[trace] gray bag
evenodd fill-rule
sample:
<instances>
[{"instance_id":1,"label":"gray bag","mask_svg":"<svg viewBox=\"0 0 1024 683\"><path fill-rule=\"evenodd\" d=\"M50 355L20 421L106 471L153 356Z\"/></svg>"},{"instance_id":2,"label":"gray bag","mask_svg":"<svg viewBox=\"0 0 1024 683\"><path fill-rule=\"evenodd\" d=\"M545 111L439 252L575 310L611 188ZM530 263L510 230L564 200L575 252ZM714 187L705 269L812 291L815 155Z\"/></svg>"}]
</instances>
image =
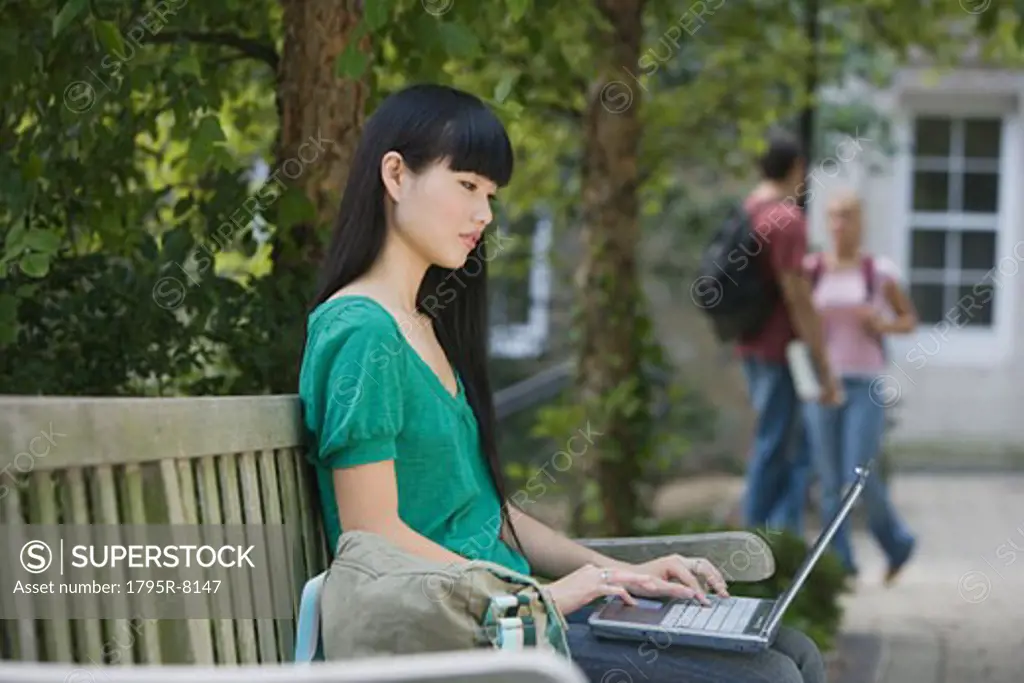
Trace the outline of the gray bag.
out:
<instances>
[{"instance_id":1,"label":"gray bag","mask_svg":"<svg viewBox=\"0 0 1024 683\"><path fill-rule=\"evenodd\" d=\"M325 578L321 600L323 649L326 660L484 648L548 650L570 658L566 637L567 625L547 590L533 579L491 562L475 561L448 566L408 553L377 534L355 531L342 533L335 556Z\"/></svg>"}]
</instances>

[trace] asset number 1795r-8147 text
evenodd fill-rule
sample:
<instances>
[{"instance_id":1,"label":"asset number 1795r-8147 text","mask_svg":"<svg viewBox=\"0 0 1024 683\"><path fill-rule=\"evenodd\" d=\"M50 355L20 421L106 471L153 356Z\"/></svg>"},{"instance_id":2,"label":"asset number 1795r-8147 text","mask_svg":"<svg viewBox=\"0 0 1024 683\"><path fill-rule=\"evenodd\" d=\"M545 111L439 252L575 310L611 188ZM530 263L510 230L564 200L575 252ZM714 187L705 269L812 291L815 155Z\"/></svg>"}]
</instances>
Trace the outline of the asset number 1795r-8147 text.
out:
<instances>
[{"instance_id":1,"label":"asset number 1795r-8147 text","mask_svg":"<svg viewBox=\"0 0 1024 683\"><path fill-rule=\"evenodd\" d=\"M196 593L215 593L219 590L220 580L201 581L197 580L131 580L126 583L126 592L131 594L154 593L174 594L179 593L185 594Z\"/></svg>"}]
</instances>

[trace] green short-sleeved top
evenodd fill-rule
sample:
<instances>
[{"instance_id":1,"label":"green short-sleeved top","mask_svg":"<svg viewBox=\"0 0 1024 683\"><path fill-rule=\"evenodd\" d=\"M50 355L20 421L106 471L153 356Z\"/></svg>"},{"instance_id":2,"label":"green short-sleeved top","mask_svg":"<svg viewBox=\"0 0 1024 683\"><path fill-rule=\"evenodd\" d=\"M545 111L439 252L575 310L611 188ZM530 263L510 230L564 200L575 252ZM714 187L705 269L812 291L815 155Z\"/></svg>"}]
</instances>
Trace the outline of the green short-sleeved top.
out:
<instances>
[{"instance_id":1,"label":"green short-sleeved top","mask_svg":"<svg viewBox=\"0 0 1024 683\"><path fill-rule=\"evenodd\" d=\"M526 559L500 539L500 499L492 482L480 443L477 423L458 376L458 392L454 397L406 339L394 317L376 301L366 296L348 295L328 300L310 313L306 346L299 381L299 395L310 443L307 454L315 469L329 547L333 554L341 531L331 470L386 460L394 460L400 518L415 531L461 556L495 562L520 573L530 573Z\"/></svg>"}]
</instances>

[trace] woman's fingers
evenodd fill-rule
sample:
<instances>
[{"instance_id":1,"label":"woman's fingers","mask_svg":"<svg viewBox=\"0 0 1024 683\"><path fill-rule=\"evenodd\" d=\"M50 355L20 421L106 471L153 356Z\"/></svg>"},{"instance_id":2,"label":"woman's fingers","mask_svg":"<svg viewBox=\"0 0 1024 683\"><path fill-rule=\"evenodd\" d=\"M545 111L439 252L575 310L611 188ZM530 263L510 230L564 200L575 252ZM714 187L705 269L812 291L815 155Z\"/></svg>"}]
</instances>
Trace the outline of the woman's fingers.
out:
<instances>
[{"instance_id":1,"label":"woman's fingers","mask_svg":"<svg viewBox=\"0 0 1024 683\"><path fill-rule=\"evenodd\" d=\"M694 569L698 574L702 576L716 593L723 597L728 597L729 595L724 578L716 567L709 561L703 558L694 560Z\"/></svg>"},{"instance_id":2,"label":"woman's fingers","mask_svg":"<svg viewBox=\"0 0 1024 683\"><path fill-rule=\"evenodd\" d=\"M686 597L695 599L703 605L711 605L698 583L696 588L692 585L683 582L679 583L672 581L665 581L667 585L672 586Z\"/></svg>"},{"instance_id":3,"label":"woman's fingers","mask_svg":"<svg viewBox=\"0 0 1024 683\"><path fill-rule=\"evenodd\" d=\"M632 580L626 580L622 582L631 592L646 597L657 597L665 594L664 587L660 581L653 577L647 576L642 576Z\"/></svg>"},{"instance_id":4,"label":"woman's fingers","mask_svg":"<svg viewBox=\"0 0 1024 683\"><path fill-rule=\"evenodd\" d=\"M612 596L618 596L625 603L632 606L637 604L636 600L625 587L609 584L600 584L598 587L599 595Z\"/></svg>"},{"instance_id":5,"label":"woman's fingers","mask_svg":"<svg viewBox=\"0 0 1024 683\"><path fill-rule=\"evenodd\" d=\"M611 569L609 570L602 570L602 574L606 577L606 582L612 584L634 583L639 580L650 578L648 575L621 569Z\"/></svg>"},{"instance_id":6,"label":"woman's fingers","mask_svg":"<svg viewBox=\"0 0 1024 683\"><path fill-rule=\"evenodd\" d=\"M646 574L624 570L616 570L609 573L608 583L622 585L626 585L638 589L650 591L659 591L659 581L656 577Z\"/></svg>"},{"instance_id":7,"label":"woman's fingers","mask_svg":"<svg viewBox=\"0 0 1024 683\"><path fill-rule=\"evenodd\" d=\"M661 579L657 579L659 594L676 598L685 599L696 599L705 605L709 604L705 596L698 590L684 584Z\"/></svg>"},{"instance_id":8,"label":"woman's fingers","mask_svg":"<svg viewBox=\"0 0 1024 683\"><path fill-rule=\"evenodd\" d=\"M704 593L701 584L697 579L686 567L683 561L670 563L667 571L670 579L675 579L691 589L694 593L696 598L705 604L709 604Z\"/></svg>"},{"instance_id":9,"label":"woman's fingers","mask_svg":"<svg viewBox=\"0 0 1024 683\"><path fill-rule=\"evenodd\" d=\"M647 597L659 597L664 596L685 599L696 598L706 605L708 602L698 589L682 584L664 580L647 574L618 570L609 573L609 583L621 585Z\"/></svg>"},{"instance_id":10,"label":"woman's fingers","mask_svg":"<svg viewBox=\"0 0 1024 683\"><path fill-rule=\"evenodd\" d=\"M658 580L652 576L624 570L610 570L602 576L607 576L604 584L620 589L628 593L634 593L648 597L660 595ZM635 604L634 600L628 604Z\"/></svg>"},{"instance_id":11,"label":"woman's fingers","mask_svg":"<svg viewBox=\"0 0 1024 683\"><path fill-rule=\"evenodd\" d=\"M724 579L719 571L714 564L705 558L700 558L688 559L680 558L688 570L691 575L699 576L705 580L703 581L722 597L728 597L727 587Z\"/></svg>"}]
</instances>

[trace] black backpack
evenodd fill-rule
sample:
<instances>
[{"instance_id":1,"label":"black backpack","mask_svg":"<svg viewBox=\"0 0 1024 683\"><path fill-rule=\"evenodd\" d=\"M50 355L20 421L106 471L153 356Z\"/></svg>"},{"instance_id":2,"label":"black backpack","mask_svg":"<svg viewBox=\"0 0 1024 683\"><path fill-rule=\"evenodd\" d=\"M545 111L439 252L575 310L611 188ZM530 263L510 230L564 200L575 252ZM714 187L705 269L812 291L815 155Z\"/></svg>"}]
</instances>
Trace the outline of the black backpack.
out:
<instances>
[{"instance_id":1,"label":"black backpack","mask_svg":"<svg viewBox=\"0 0 1024 683\"><path fill-rule=\"evenodd\" d=\"M741 203L733 207L704 250L697 277L691 287L691 299L707 316L718 339L723 342L740 341L750 337L761 329L774 310L779 297L778 287L767 278L759 257L766 252L753 227L750 214Z\"/></svg>"}]
</instances>

